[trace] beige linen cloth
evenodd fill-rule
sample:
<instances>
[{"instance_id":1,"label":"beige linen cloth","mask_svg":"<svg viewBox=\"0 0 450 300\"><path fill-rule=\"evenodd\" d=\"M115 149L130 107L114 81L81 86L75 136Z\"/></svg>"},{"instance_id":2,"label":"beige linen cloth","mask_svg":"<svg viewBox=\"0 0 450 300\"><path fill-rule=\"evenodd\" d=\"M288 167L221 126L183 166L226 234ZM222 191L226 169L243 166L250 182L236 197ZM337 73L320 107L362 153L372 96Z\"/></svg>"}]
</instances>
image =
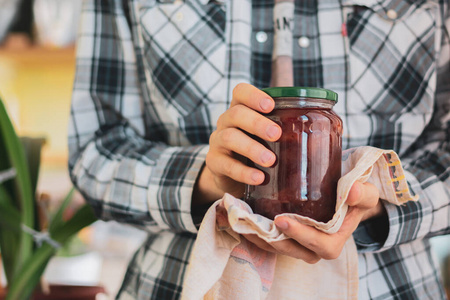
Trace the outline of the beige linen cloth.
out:
<instances>
[{"instance_id":1,"label":"beige linen cloth","mask_svg":"<svg viewBox=\"0 0 450 300\"><path fill-rule=\"evenodd\" d=\"M258 248L238 234L254 233L269 243L288 238L277 230L272 221L260 215L254 214L246 203L227 194L208 210L201 225L184 281L182 299L194 300L199 299L225 299L229 300L276 299L357 299L358 291L358 257L353 239L348 240L340 256L334 260L322 260L312 265L297 259L271 253ZM347 211L346 200L351 187L356 180L374 184L380 192L380 198L396 205L401 205L405 202L418 199L410 193L398 155L393 151L369 147L360 147L343 151L343 175L338 182L336 212L331 220L326 223L318 222L309 218L293 214L284 214L302 223L311 225L322 231L332 234L338 231Z\"/></svg>"}]
</instances>

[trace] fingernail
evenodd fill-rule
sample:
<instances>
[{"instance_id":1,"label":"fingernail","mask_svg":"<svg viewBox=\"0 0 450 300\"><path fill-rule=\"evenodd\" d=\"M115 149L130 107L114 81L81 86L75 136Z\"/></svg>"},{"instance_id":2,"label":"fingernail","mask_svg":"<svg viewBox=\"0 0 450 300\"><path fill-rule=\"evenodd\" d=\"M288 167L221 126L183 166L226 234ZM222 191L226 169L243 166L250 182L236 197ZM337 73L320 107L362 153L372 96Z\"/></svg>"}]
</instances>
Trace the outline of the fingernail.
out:
<instances>
[{"instance_id":1,"label":"fingernail","mask_svg":"<svg viewBox=\"0 0 450 300\"><path fill-rule=\"evenodd\" d=\"M284 230L288 229L288 225L289 226L287 222L285 221L279 220L281 221L276 221L275 224L279 229Z\"/></svg>"},{"instance_id":2,"label":"fingernail","mask_svg":"<svg viewBox=\"0 0 450 300\"><path fill-rule=\"evenodd\" d=\"M263 175L258 172L253 172L251 176L251 179L254 181L252 182L258 183L264 180Z\"/></svg>"},{"instance_id":3,"label":"fingernail","mask_svg":"<svg viewBox=\"0 0 450 300\"><path fill-rule=\"evenodd\" d=\"M260 107L265 111L270 110L272 106L272 100L267 98L265 98L260 101Z\"/></svg>"},{"instance_id":4,"label":"fingernail","mask_svg":"<svg viewBox=\"0 0 450 300\"><path fill-rule=\"evenodd\" d=\"M262 155L261 156L261 160L264 164L272 160L273 159L273 155L272 152L268 151L264 151Z\"/></svg>"},{"instance_id":5,"label":"fingernail","mask_svg":"<svg viewBox=\"0 0 450 300\"><path fill-rule=\"evenodd\" d=\"M271 138L272 138L276 137L279 133L279 129L278 127L274 125L270 125L267 129L267 135Z\"/></svg>"}]
</instances>

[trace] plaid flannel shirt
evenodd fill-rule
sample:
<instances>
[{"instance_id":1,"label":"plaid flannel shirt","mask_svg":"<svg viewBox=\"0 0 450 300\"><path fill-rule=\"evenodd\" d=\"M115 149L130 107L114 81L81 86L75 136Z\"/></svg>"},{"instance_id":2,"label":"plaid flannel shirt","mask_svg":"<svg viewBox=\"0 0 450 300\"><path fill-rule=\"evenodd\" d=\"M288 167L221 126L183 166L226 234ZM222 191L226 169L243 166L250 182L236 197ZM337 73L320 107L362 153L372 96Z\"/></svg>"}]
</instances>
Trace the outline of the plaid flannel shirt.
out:
<instances>
[{"instance_id":1,"label":"plaid flannel shirt","mask_svg":"<svg viewBox=\"0 0 450 300\"><path fill-rule=\"evenodd\" d=\"M69 128L70 171L73 182L103 220L114 220L136 226L149 232L148 239L135 255L127 271L118 299L179 299L186 267L197 229L191 209L191 198L195 181L204 164L208 141L218 118L229 106L233 87L243 81L259 87L269 86L273 43L273 0L157 0L132 0L124 7L124 1L87 0L84 4L77 51L77 67ZM399 0L340 0L296 0L294 23L294 85L330 88L339 93L340 101L334 108L344 121L343 148L366 145L395 150L403 161L412 190L420 196L420 200L399 207L386 204L387 219L363 222L354 234L359 251L360 299L445 299L437 265L430 250L429 237L450 233L450 159L449 130L450 90L449 1ZM310 43L296 43L300 37L307 38ZM381 237L377 228L383 228L387 235Z\"/></svg>"}]
</instances>

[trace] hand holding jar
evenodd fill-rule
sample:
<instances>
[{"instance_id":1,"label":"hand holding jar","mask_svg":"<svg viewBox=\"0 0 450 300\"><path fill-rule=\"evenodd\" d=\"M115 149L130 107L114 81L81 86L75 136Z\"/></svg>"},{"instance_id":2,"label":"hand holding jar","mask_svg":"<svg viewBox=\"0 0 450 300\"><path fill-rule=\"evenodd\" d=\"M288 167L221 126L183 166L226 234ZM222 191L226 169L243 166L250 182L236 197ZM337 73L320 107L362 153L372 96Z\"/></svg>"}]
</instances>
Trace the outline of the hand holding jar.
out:
<instances>
[{"instance_id":1,"label":"hand holding jar","mask_svg":"<svg viewBox=\"0 0 450 300\"><path fill-rule=\"evenodd\" d=\"M259 165L268 167L274 164L276 159L275 154L246 133L253 135L262 140L274 142L280 138L281 132L281 127L261 114L268 113L273 109L275 104L273 99L265 93L250 84L238 84L233 91L233 97L229 109L220 116L217 123L217 129L210 135L210 148L206 158L206 165L199 177L193 199L199 204L209 203L221 198L225 192L239 198L244 196L244 184L258 185L264 182L264 173L260 170L247 166L245 161L249 159Z\"/></svg>"},{"instance_id":2,"label":"hand holding jar","mask_svg":"<svg viewBox=\"0 0 450 300\"><path fill-rule=\"evenodd\" d=\"M264 92L249 84L238 84L234 90L230 108L221 115L217 123L217 130L210 136L210 147L206 160L206 165L197 181L195 198L198 204L211 202L221 198L224 192L229 193L241 199L244 195L244 185L258 186L264 183L266 178L265 170L278 162L274 153L267 148L267 143L272 143L279 140L282 134L281 126L266 116L275 108L275 101ZM370 184L357 184L352 189L349 196L348 203L351 207L340 230L336 234L330 235L308 226L300 224L288 218L278 218L275 225L292 239L279 242L271 246L255 236L246 236L246 238L261 248L270 251L298 258L311 263L317 262L320 258L329 259L336 258L340 253L345 242L351 235L363 218L378 214L383 211L382 204L378 200L378 192L375 187ZM247 165L246 161L254 162L255 166Z\"/></svg>"},{"instance_id":3,"label":"hand holding jar","mask_svg":"<svg viewBox=\"0 0 450 300\"><path fill-rule=\"evenodd\" d=\"M303 260L308 263L315 263L322 259L334 259L339 256L346 242L351 236L361 222L376 216L380 216L386 213L383 205L379 198L379 193L376 187L369 183L360 183L357 180L351 189L346 202L350 206L342 225L337 233L333 234L328 234L318 230L310 226L305 225L286 217L280 217L276 219L275 224L283 233L291 238L283 241L273 243L270 245L255 235L244 235L247 239L259 247L270 252L289 256Z\"/></svg>"}]
</instances>

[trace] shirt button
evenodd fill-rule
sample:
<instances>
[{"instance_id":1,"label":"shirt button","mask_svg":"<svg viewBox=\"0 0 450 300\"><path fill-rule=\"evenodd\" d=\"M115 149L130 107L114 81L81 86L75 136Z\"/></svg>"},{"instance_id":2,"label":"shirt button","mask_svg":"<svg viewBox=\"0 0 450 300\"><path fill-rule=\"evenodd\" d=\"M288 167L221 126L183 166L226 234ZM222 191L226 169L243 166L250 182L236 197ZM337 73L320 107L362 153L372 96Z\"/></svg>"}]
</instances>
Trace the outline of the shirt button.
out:
<instances>
[{"instance_id":1,"label":"shirt button","mask_svg":"<svg viewBox=\"0 0 450 300\"><path fill-rule=\"evenodd\" d=\"M266 42L268 37L266 32L262 31L260 31L256 33L256 39L259 43L263 43Z\"/></svg>"},{"instance_id":2,"label":"shirt button","mask_svg":"<svg viewBox=\"0 0 450 300\"><path fill-rule=\"evenodd\" d=\"M392 20L393 20L397 19L398 15L396 11L392 9L391 9L386 12L388 13L386 13L388 18Z\"/></svg>"},{"instance_id":3,"label":"shirt button","mask_svg":"<svg viewBox=\"0 0 450 300\"><path fill-rule=\"evenodd\" d=\"M298 39L298 43L301 48L306 48L310 46L310 39L308 37L304 36L303 36Z\"/></svg>"}]
</instances>

